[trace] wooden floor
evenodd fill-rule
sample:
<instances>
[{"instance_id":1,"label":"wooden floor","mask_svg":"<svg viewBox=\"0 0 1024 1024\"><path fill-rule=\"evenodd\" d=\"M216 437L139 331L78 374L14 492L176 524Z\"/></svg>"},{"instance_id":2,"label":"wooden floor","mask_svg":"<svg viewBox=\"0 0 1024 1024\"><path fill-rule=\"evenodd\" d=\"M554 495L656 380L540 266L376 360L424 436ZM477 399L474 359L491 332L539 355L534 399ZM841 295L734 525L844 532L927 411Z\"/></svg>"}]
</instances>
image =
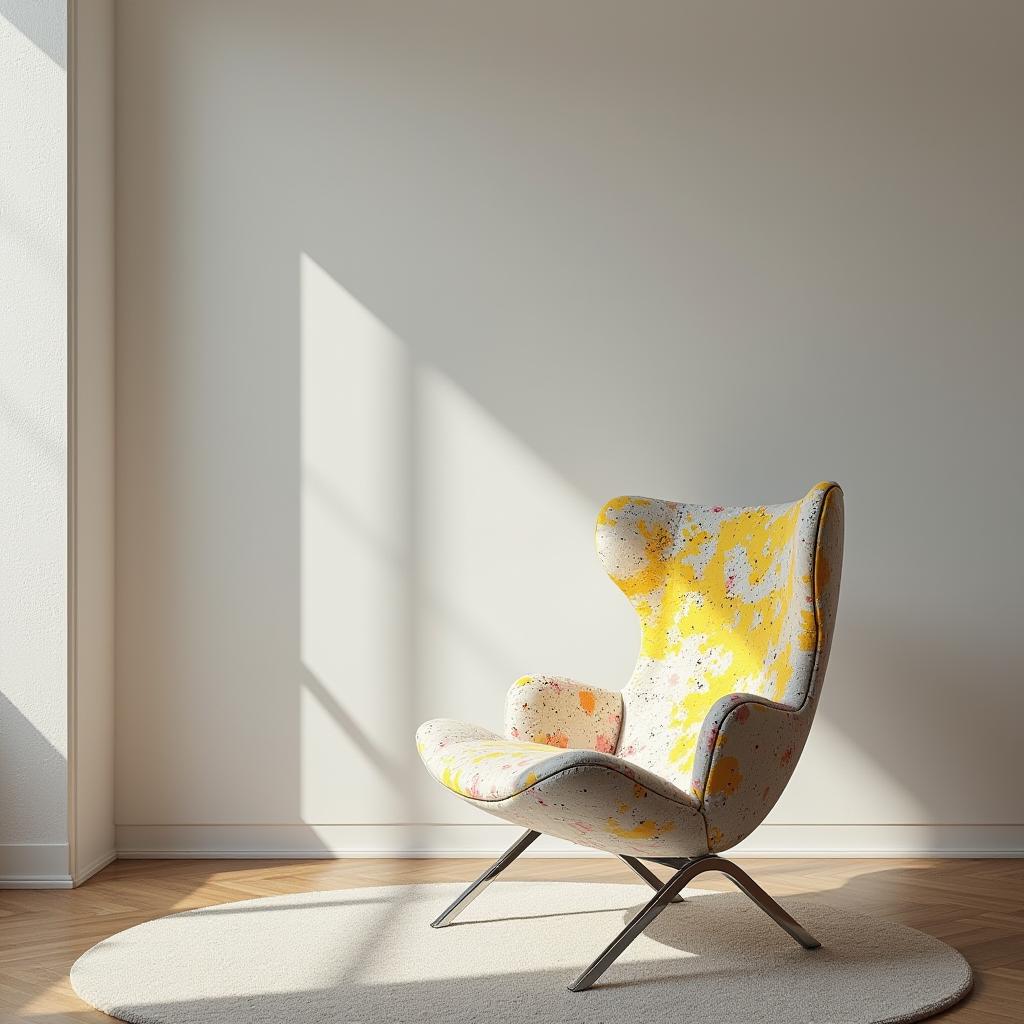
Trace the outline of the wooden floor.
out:
<instances>
[{"instance_id":1,"label":"wooden floor","mask_svg":"<svg viewBox=\"0 0 1024 1024\"><path fill-rule=\"evenodd\" d=\"M0 891L0 1020L42 1023L110 1021L106 1016L81 1004L68 985L67 971L78 955L103 937L166 913L254 897L320 889L337 889L415 882L469 880L481 872L485 862L470 860L204 861L119 861L73 891ZM936 1019L963 1024L1001 1024L1024 1021L1024 860L759 860L742 862L763 886L780 899L797 894L911 925L960 948L975 970L975 990L966 1002ZM506 872L509 878L636 882L631 873L618 861L610 859L523 859ZM698 880L703 888L729 888L724 879L712 874Z\"/></svg>"}]
</instances>

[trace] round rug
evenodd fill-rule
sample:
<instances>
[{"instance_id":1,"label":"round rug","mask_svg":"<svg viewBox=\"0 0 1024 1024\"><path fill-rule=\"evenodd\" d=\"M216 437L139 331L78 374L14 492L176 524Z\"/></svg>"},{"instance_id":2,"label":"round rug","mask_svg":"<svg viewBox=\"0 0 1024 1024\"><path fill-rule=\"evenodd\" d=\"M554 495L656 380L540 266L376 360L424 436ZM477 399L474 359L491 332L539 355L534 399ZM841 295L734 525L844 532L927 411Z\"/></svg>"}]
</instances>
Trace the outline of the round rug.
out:
<instances>
[{"instance_id":1,"label":"round rug","mask_svg":"<svg viewBox=\"0 0 1024 1024\"><path fill-rule=\"evenodd\" d=\"M804 951L742 894L686 890L687 902L669 906L588 992L570 993L567 986L650 897L649 889L630 885L554 882L497 882L451 926L433 931L428 924L461 892L462 885L415 885L285 895L193 910L149 922L110 937L86 952L71 969L71 984L86 1003L133 1024L330 1024L523 1022L590 1024L660 1024L875 1024L918 1021L960 1000L971 987L971 968L956 950L917 930L802 899L784 899L784 905L821 941L822 949Z\"/></svg>"}]
</instances>

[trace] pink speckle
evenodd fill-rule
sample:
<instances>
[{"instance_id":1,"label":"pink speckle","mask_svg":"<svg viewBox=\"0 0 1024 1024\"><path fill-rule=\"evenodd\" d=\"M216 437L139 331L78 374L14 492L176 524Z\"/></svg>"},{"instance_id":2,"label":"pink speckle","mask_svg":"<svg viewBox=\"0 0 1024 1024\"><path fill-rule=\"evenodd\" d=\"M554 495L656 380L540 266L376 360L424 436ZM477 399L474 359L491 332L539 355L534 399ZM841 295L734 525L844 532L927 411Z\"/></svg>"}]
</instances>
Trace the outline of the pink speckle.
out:
<instances>
[{"instance_id":1,"label":"pink speckle","mask_svg":"<svg viewBox=\"0 0 1024 1024\"><path fill-rule=\"evenodd\" d=\"M717 506L713 506L712 511L715 513L720 513L724 511L724 507L723 506L719 506L715 505Z\"/></svg>"},{"instance_id":2,"label":"pink speckle","mask_svg":"<svg viewBox=\"0 0 1024 1024\"><path fill-rule=\"evenodd\" d=\"M736 580L735 574L731 574L727 576L725 589L727 593L732 593Z\"/></svg>"},{"instance_id":3,"label":"pink speckle","mask_svg":"<svg viewBox=\"0 0 1024 1024\"><path fill-rule=\"evenodd\" d=\"M614 750L614 744L610 738L604 735L599 735L596 740L595 749L600 752L612 753Z\"/></svg>"},{"instance_id":4,"label":"pink speckle","mask_svg":"<svg viewBox=\"0 0 1024 1024\"><path fill-rule=\"evenodd\" d=\"M740 722L746 721L750 715L750 704L745 703L738 706L735 711L735 718Z\"/></svg>"},{"instance_id":5,"label":"pink speckle","mask_svg":"<svg viewBox=\"0 0 1024 1024\"><path fill-rule=\"evenodd\" d=\"M517 728L513 726L510 731L511 737L518 739L520 734Z\"/></svg>"},{"instance_id":6,"label":"pink speckle","mask_svg":"<svg viewBox=\"0 0 1024 1024\"><path fill-rule=\"evenodd\" d=\"M678 673L674 672L670 674L668 681L672 685L680 685L680 678Z\"/></svg>"}]
</instances>

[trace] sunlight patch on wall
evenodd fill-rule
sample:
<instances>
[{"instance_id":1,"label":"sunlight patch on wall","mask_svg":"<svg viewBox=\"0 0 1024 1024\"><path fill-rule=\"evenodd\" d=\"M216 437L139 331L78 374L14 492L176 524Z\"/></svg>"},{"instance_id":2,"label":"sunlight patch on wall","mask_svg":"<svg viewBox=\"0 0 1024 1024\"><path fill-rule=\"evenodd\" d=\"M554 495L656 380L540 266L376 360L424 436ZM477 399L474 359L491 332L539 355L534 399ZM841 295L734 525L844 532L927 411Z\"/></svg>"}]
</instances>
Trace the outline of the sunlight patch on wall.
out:
<instances>
[{"instance_id":1,"label":"sunlight patch on wall","mask_svg":"<svg viewBox=\"0 0 1024 1024\"><path fill-rule=\"evenodd\" d=\"M301 658L308 675L301 693L301 813L304 821L403 820L405 808L395 766L401 759L397 741L410 696L410 450L409 357L403 343L305 253L300 260L301 326ZM344 790L344 816L339 816L339 791Z\"/></svg>"},{"instance_id":2,"label":"sunlight patch on wall","mask_svg":"<svg viewBox=\"0 0 1024 1024\"><path fill-rule=\"evenodd\" d=\"M481 821L480 815L451 799L428 779L416 760L412 737L417 723L429 717L460 717L500 731L505 691L523 673L564 674L607 687L624 685L635 657L633 614L597 563L593 538L595 508L452 379L425 361L306 254L301 257L301 657L306 673L301 696L302 815L305 822Z\"/></svg>"},{"instance_id":3,"label":"sunlight patch on wall","mask_svg":"<svg viewBox=\"0 0 1024 1024\"><path fill-rule=\"evenodd\" d=\"M50 29L51 50L63 45L65 5L45 2L30 10L26 4L0 3L0 396L0 715L0 817L5 845L66 843L67 745L67 263L66 259L67 79L65 71L22 27L23 20Z\"/></svg>"},{"instance_id":4,"label":"sunlight patch on wall","mask_svg":"<svg viewBox=\"0 0 1024 1024\"><path fill-rule=\"evenodd\" d=\"M417 374L417 467L420 484L417 530L430 541L419 549L421 577L429 584L430 600L420 609L424 681L444 712L475 716L473 720L499 728L503 697L510 683L525 673L563 674L610 687L624 686L635 660L633 615L597 561L594 542L595 507L452 380L432 367L422 367ZM548 417L557 429L558 413Z\"/></svg>"}]
</instances>

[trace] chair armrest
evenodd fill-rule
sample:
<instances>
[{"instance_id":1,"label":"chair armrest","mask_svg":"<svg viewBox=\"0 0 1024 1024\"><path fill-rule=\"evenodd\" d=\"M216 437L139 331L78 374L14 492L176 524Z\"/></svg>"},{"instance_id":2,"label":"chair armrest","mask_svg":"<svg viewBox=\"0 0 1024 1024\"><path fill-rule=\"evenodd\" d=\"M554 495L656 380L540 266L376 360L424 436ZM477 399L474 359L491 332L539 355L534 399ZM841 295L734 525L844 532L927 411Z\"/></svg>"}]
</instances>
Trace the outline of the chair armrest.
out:
<instances>
[{"instance_id":1,"label":"chair armrest","mask_svg":"<svg viewBox=\"0 0 1024 1024\"><path fill-rule=\"evenodd\" d=\"M588 686L562 677L540 676L523 676L511 687L506 698L505 711L505 733L509 738L567 748L587 749L613 753L616 747L622 719L622 698L619 692Z\"/></svg>"},{"instance_id":2,"label":"chair armrest","mask_svg":"<svg viewBox=\"0 0 1024 1024\"><path fill-rule=\"evenodd\" d=\"M708 825L709 848L714 852L728 849L750 834L767 815L788 783L807 737L812 719L811 708L797 709L751 694L730 694L717 701L704 720L699 738L691 785L692 794L701 802Z\"/></svg>"}]
</instances>

